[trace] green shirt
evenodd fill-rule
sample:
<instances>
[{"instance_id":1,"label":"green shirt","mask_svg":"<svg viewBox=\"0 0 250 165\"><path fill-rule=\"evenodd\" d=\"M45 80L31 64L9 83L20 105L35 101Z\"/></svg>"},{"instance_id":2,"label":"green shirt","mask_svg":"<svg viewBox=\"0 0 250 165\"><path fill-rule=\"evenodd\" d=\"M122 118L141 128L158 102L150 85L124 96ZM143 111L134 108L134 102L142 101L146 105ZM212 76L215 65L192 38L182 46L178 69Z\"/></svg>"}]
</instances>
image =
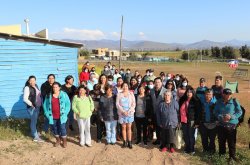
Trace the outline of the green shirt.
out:
<instances>
[{"instance_id":1,"label":"green shirt","mask_svg":"<svg viewBox=\"0 0 250 165\"><path fill-rule=\"evenodd\" d=\"M72 110L76 113L78 118L85 119L91 117L92 113L94 109L94 104L92 99L89 95L87 98L87 96L83 98L81 98L76 95L75 95L72 102Z\"/></svg>"}]
</instances>

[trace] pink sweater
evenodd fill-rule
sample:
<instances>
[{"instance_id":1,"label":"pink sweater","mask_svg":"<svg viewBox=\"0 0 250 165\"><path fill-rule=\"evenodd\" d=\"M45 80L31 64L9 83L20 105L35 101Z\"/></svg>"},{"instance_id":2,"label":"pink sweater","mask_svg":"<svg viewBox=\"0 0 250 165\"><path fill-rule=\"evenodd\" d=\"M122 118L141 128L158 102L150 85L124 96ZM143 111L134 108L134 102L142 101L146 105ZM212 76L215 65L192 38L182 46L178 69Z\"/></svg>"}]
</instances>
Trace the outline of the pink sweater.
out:
<instances>
[{"instance_id":1,"label":"pink sweater","mask_svg":"<svg viewBox=\"0 0 250 165\"><path fill-rule=\"evenodd\" d=\"M129 99L129 107L128 116L134 116L135 108L136 105L135 101L135 97L133 93L131 92L130 91L128 95ZM121 98L124 97L124 93L123 92L119 92L121 93L118 93L116 100L116 104L118 111L119 118L120 117L125 117L121 114L124 112L125 112L122 107L121 102Z\"/></svg>"}]
</instances>

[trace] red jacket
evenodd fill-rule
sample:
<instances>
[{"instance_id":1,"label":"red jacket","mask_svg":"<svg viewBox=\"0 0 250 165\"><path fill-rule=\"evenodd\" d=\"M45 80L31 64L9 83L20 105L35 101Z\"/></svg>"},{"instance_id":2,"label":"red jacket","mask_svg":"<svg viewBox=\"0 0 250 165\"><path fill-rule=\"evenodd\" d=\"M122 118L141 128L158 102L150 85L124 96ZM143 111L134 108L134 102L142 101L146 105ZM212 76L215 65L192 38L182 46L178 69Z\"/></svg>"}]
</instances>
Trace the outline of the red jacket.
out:
<instances>
[{"instance_id":1,"label":"red jacket","mask_svg":"<svg viewBox=\"0 0 250 165\"><path fill-rule=\"evenodd\" d=\"M81 84L82 82L83 81L88 81L90 76L89 72L81 72L79 77L80 81Z\"/></svg>"}]
</instances>

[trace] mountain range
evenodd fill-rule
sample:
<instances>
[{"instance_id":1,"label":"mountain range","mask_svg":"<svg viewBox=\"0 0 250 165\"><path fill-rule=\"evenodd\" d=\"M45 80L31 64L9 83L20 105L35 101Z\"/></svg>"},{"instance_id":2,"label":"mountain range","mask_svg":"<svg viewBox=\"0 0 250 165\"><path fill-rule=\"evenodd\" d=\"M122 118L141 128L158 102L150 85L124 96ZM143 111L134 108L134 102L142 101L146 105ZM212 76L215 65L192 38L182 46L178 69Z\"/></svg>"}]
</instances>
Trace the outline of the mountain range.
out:
<instances>
[{"instance_id":1,"label":"mountain range","mask_svg":"<svg viewBox=\"0 0 250 165\"><path fill-rule=\"evenodd\" d=\"M134 41L122 40L122 46L123 50L132 50L143 51L147 51L154 50L152 51L171 50L176 50L177 48L182 50L195 49L209 49L213 47L217 46L221 48L225 46L231 46L237 48L238 48L245 45L250 45L250 41L244 41L233 39L233 40L222 42L216 42L208 40L203 40L198 42L186 44L180 43L166 43L150 41ZM89 50L99 48L106 48L118 50L120 49L120 41L118 40L105 40L107 39L99 40L82 40L62 39L65 41L71 42L82 43L83 44L85 48Z\"/></svg>"}]
</instances>

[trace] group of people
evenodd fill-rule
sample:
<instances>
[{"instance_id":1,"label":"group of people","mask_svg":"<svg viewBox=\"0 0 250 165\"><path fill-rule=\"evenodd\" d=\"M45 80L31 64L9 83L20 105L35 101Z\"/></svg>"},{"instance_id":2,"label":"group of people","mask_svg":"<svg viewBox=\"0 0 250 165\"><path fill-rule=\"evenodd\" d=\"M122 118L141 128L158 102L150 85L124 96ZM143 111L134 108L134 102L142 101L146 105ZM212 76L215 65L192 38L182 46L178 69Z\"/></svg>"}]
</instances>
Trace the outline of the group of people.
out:
<instances>
[{"instance_id":1,"label":"group of people","mask_svg":"<svg viewBox=\"0 0 250 165\"><path fill-rule=\"evenodd\" d=\"M180 74L173 75L173 74L161 72L159 76L154 76L154 69L147 69L145 76L136 71L132 74L130 69L122 69L118 70L110 62L105 65L100 77L95 71L95 67L86 62L83 67L79 77L79 86L77 89L73 84L74 78L70 75L65 78L65 84L61 86L56 80L53 74L48 75L48 79L41 87L41 92L36 84L36 80L35 76L30 76L24 88L24 101L27 105L29 113L31 117L31 133L35 141L42 141L37 132L36 127L37 118L41 105L44 112L45 120L45 130L50 125L53 133L56 139L55 146L58 146L62 142L63 147L67 147L67 125L69 125L69 129L74 130L72 124L76 119L79 127L80 140L79 144L82 146L92 146L90 129L93 116L96 116L97 134L97 142L100 143L105 131L107 145L115 145L117 140L123 139L122 147L133 149L132 145L133 133L136 128L136 145L142 144L147 145L149 140L156 139L153 144L158 145L162 152L175 152L176 132L176 128L181 128L183 133L184 147L184 152L191 154L195 153L195 143L197 136L197 130L199 130L201 137L204 152L215 153L216 151L215 140L218 135L219 149L219 154L223 156L226 152L226 142L228 143L229 153L229 158L235 161L236 142L236 138L238 119L242 114L241 106L236 98L232 98L232 91L227 88L224 89L222 83L222 76L216 76L214 85L210 88L207 87L205 78L200 78L200 85L195 89L189 85L188 79L184 76Z\"/></svg>"}]
</instances>

